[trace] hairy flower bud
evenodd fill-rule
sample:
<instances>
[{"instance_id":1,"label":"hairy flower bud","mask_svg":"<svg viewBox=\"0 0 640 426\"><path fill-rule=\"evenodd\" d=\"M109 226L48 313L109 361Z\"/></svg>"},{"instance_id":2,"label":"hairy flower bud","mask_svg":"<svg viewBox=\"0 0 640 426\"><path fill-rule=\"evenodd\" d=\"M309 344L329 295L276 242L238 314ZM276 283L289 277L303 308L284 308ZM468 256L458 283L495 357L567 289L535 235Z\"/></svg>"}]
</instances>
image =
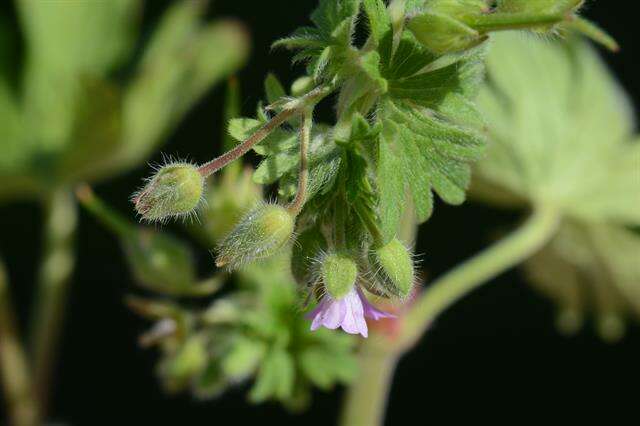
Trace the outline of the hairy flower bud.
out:
<instances>
[{"instance_id":1,"label":"hairy flower bud","mask_svg":"<svg viewBox=\"0 0 640 426\"><path fill-rule=\"evenodd\" d=\"M133 201L136 209L143 219L149 221L161 221L171 217L187 216L193 213L200 203L203 197L205 181L195 165L184 163L172 163L160 168L142 189L133 196Z\"/></svg>"},{"instance_id":2,"label":"hairy flower bud","mask_svg":"<svg viewBox=\"0 0 640 426\"><path fill-rule=\"evenodd\" d=\"M377 268L376 276L379 281L386 290L395 295L401 297L407 297L411 292L414 282L414 266L411 254L407 248L396 238L385 245L373 251L370 256L370 260Z\"/></svg>"},{"instance_id":3,"label":"hairy flower bud","mask_svg":"<svg viewBox=\"0 0 640 426\"><path fill-rule=\"evenodd\" d=\"M357 263L351 258L342 254L327 254L322 260L320 267L320 272L323 284L328 294L334 299L341 299L351 292L355 284L358 273Z\"/></svg>"},{"instance_id":4,"label":"hairy flower bud","mask_svg":"<svg viewBox=\"0 0 640 426\"><path fill-rule=\"evenodd\" d=\"M295 217L284 207L272 204L262 204L247 214L222 242L219 247L216 262L217 267L225 266L231 269L235 269L247 263L273 255L289 241L293 233L295 225Z\"/></svg>"},{"instance_id":5,"label":"hairy flower bud","mask_svg":"<svg viewBox=\"0 0 640 426\"><path fill-rule=\"evenodd\" d=\"M484 0L431 0L427 5L422 13L412 18L408 24L408 29L414 34L418 41L434 53L441 54L467 49L483 41L485 37L465 23L464 17L485 13L489 8Z\"/></svg>"}]
</instances>

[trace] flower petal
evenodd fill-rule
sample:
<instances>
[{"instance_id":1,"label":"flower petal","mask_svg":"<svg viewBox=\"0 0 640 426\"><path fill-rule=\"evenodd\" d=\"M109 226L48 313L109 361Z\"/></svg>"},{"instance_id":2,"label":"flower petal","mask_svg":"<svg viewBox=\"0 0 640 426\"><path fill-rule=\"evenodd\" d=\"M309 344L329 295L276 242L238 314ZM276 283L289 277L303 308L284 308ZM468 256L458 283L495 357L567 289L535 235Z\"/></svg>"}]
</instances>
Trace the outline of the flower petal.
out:
<instances>
[{"instance_id":1,"label":"flower petal","mask_svg":"<svg viewBox=\"0 0 640 426\"><path fill-rule=\"evenodd\" d=\"M314 331L323 326L330 329L337 329L342 323L346 312L346 308L343 300L335 300L326 294L318 306L312 313L314 317L310 330Z\"/></svg>"},{"instance_id":2,"label":"flower petal","mask_svg":"<svg viewBox=\"0 0 640 426\"><path fill-rule=\"evenodd\" d=\"M357 290L359 298L362 304L364 312L364 316L371 319L375 321L379 320L383 318L396 318L396 315L377 309L374 305L370 303L365 295L359 287Z\"/></svg>"},{"instance_id":3,"label":"flower petal","mask_svg":"<svg viewBox=\"0 0 640 426\"><path fill-rule=\"evenodd\" d=\"M368 328L365 320L364 319L364 311L362 302L355 290L352 290L344 299L347 311L342 324L343 330L351 334L360 334L364 337L368 337Z\"/></svg>"}]
</instances>

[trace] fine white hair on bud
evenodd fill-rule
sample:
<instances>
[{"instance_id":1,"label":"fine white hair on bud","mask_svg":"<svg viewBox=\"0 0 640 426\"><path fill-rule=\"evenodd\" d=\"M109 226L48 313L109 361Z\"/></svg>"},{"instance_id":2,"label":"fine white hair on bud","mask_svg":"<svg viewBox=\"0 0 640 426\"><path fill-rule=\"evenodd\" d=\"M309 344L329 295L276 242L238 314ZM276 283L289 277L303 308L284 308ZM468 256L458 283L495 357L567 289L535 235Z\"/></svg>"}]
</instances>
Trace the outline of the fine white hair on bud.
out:
<instances>
[{"instance_id":1,"label":"fine white hair on bud","mask_svg":"<svg viewBox=\"0 0 640 426\"><path fill-rule=\"evenodd\" d=\"M151 222L164 221L170 218L194 216L198 206L204 201L204 194L205 180L199 171L197 166L186 162L171 162L158 168L155 174L149 178L144 186L131 197L137 211L143 220Z\"/></svg>"},{"instance_id":2,"label":"fine white hair on bud","mask_svg":"<svg viewBox=\"0 0 640 426\"><path fill-rule=\"evenodd\" d=\"M295 224L295 217L286 208L276 204L261 203L242 218L236 226L219 245L216 263L217 267L224 267L233 270L253 261L269 257L277 252L290 241L294 232Z\"/></svg>"},{"instance_id":3,"label":"fine white hair on bud","mask_svg":"<svg viewBox=\"0 0 640 426\"><path fill-rule=\"evenodd\" d=\"M405 247L396 237L383 246L373 250L370 254L370 262L376 267L375 276L376 281L380 283L385 290L396 296L404 298L410 295L415 281L415 271L413 259L410 250Z\"/></svg>"},{"instance_id":4,"label":"fine white hair on bud","mask_svg":"<svg viewBox=\"0 0 640 426\"><path fill-rule=\"evenodd\" d=\"M347 255L339 253L326 253L318 265L319 269L319 275L326 291L333 299L340 299L347 295L353 288L356 283L358 275L358 269L357 264L352 258Z\"/></svg>"}]
</instances>

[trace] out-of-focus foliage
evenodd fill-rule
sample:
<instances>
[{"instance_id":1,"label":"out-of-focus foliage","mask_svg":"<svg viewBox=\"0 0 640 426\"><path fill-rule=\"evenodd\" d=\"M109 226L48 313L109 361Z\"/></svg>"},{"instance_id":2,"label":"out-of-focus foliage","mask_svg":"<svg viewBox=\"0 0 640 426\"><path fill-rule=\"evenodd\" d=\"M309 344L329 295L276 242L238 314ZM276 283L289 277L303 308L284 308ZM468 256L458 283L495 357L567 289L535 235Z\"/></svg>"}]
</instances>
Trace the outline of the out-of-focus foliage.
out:
<instances>
[{"instance_id":1,"label":"out-of-focus foliage","mask_svg":"<svg viewBox=\"0 0 640 426\"><path fill-rule=\"evenodd\" d=\"M25 40L26 54L19 86L12 84L4 70L0 70L0 137L3 155L0 159L0 198L34 196L75 181L100 179L136 166L146 158L179 121L193 104L214 84L237 69L248 54L248 40L242 28L234 22L205 23L202 18L204 2L194 1L176 2L161 19L139 57L135 53L142 2L137 0L124 0L84 2L17 0L16 5ZM1 67L11 67L18 60L11 55L13 43L4 43L7 36L0 33Z\"/></svg>"},{"instance_id":2,"label":"out-of-focus foliage","mask_svg":"<svg viewBox=\"0 0 640 426\"><path fill-rule=\"evenodd\" d=\"M474 194L492 203L509 206L529 205L557 209L564 217L562 229L551 243L527 265L533 283L560 303L559 326L567 332L578 330L584 310L594 310L598 316L598 330L604 339L615 340L624 333L623 318L632 313L638 314L640 302L640 236L630 229L640 224L640 144L633 134L635 125L629 100L591 47L580 39L571 39L568 43L552 42L510 35L495 38L488 60L489 80L478 101L487 118L492 142L487 156L478 166Z\"/></svg>"},{"instance_id":3,"label":"out-of-focus foliage","mask_svg":"<svg viewBox=\"0 0 640 426\"><path fill-rule=\"evenodd\" d=\"M189 391L195 396L203 399L216 397L230 387L249 381L254 381L248 396L255 403L276 399L292 409L302 409L309 400L312 385L327 390L337 383L347 383L358 370L352 353L354 341L350 336L326 330L311 333L298 300L297 286L290 272L290 253L286 251L265 261L253 263L239 271L232 277L238 285L235 289L215 299L206 308L190 308L188 303L170 303L154 298L130 298L130 305L136 312L153 321L154 325L140 340L144 346L158 345L161 357L156 370L167 392ZM214 296L223 280L222 275L199 281L195 277L193 258L187 244L169 234L133 225L103 204L86 188L77 194L85 206L119 236L123 244L125 255L140 286L156 294L186 298ZM216 217L223 212L233 217L257 202L255 189L247 187L246 174L235 174L240 188L247 188L248 194L238 193L234 200L246 200L235 207L227 200L219 183L210 185L210 194L219 194L221 199L203 212L203 225L190 224L190 229L203 238L203 242L210 245L219 241L226 231L215 224L212 229L206 217ZM221 181L231 189L234 178L224 174Z\"/></svg>"}]
</instances>

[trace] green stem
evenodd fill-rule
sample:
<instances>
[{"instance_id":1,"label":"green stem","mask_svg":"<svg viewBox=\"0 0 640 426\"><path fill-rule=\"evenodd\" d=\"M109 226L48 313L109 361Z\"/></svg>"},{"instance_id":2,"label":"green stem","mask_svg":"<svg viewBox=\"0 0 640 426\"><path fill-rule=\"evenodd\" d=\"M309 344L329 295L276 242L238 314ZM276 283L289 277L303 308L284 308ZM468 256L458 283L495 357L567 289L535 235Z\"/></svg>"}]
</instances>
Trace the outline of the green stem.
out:
<instances>
[{"instance_id":1,"label":"green stem","mask_svg":"<svg viewBox=\"0 0 640 426\"><path fill-rule=\"evenodd\" d=\"M474 257L466 261L434 282L416 301L404 317L400 319L402 328L391 340L382 335L373 335L361 347L362 365L359 380L355 381L347 396L343 419L343 425L361 425L374 426L383 424L384 401L380 401L381 396L388 395L391 380L389 376L400 357L413 346L429 327L437 316L473 290L505 271L516 266L534 254L554 236L561 219L553 209L539 209L518 230Z\"/></svg>"},{"instance_id":2,"label":"green stem","mask_svg":"<svg viewBox=\"0 0 640 426\"><path fill-rule=\"evenodd\" d=\"M75 193L77 198L81 205L103 224L107 228L120 237L125 239L133 236L138 228L135 224L125 219L107 205L99 198L95 194L91 188L85 184L77 186Z\"/></svg>"},{"instance_id":3,"label":"green stem","mask_svg":"<svg viewBox=\"0 0 640 426\"><path fill-rule=\"evenodd\" d=\"M38 407L32 391L32 385L26 355L18 333L7 280L2 266L0 263L0 369L8 416L12 425L19 426L35 426L39 424Z\"/></svg>"},{"instance_id":4,"label":"green stem","mask_svg":"<svg viewBox=\"0 0 640 426\"><path fill-rule=\"evenodd\" d=\"M554 209L543 209L536 210L530 217L518 230L474 257L466 261L435 281L416 301L403 319L403 327L399 340L404 347L410 347L423 335L435 318L452 305L478 287L507 270L518 265L541 249L555 233L560 222L560 218Z\"/></svg>"},{"instance_id":5,"label":"green stem","mask_svg":"<svg viewBox=\"0 0 640 426\"><path fill-rule=\"evenodd\" d=\"M579 17L570 23L570 28L601 44L611 51L616 52L620 51L620 47L616 40L595 24L585 19Z\"/></svg>"},{"instance_id":6,"label":"green stem","mask_svg":"<svg viewBox=\"0 0 640 426\"><path fill-rule=\"evenodd\" d=\"M572 15L564 13L547 13L539 14L522 12L524 13L495 13L483 15L471 15L464 18L464 22L470 27L481 33L496 31L523 29L528 29L534 27L557 24L572 19Z\"/></svg>"},{"instance_id":7,"label":"green stem","mask_svg":"<svg viewBox=\"0 0 640 426\"><path fill-rule=\"evenodd\" d=\"M374 426L383 424L388 395L392 384L393 376L398 359L398 355L389 352L367 342L363 346L359 354L359 372L358 376L349 389L346 396L344 409L341 414L340 424L344 426Z\"/></svg>"},{"instance_id":8,"label":"green stem","mask_svg":"<svg viewBox=\"0 0 640 426\"><path fill-rule=\"evenodd\" d=\"M374 241L374 247L378 247L382 246L385 242L381 231L376 221L371 212L367 211L362 202L356 202L353 207L355 212L361 221L365 226L372 237Z\"/></svg>"},{"instance_id":9,"label":"green stem","mask_svg":"<svg viewBox=\"0 0 640 426\"><path fill-rule=\"evenodd\" d=\"M298 180L298 185L296 195L294 199L288 207L288 210L294 215L299 215L303 208L307 198L308 182L309 177L308 160L308 151L310 142L312 125L313 125L313 109L309 108L303 112L303 116L302 125L300 129L300 141L299 146L300 154L300 162Z\"/></svg>"},{"instance_id":10,"label":"green stem","mask_svg":"<svg viewBox=\"0 0 640 426\"><path fill-rule=\"evenodd\" d=\"M46 412L47 399L51 384L53 367L55 363L58 341L60 336L71 274L75 263L73 238L77 224L77 209L72 191L67 188L62 188L53 192L45 202L45 221L44 254L42 260L36 299L32 321L30 325L30 335L33 353L33 378L34 388L42 413Z\"/></svg>"}]
</instances>

